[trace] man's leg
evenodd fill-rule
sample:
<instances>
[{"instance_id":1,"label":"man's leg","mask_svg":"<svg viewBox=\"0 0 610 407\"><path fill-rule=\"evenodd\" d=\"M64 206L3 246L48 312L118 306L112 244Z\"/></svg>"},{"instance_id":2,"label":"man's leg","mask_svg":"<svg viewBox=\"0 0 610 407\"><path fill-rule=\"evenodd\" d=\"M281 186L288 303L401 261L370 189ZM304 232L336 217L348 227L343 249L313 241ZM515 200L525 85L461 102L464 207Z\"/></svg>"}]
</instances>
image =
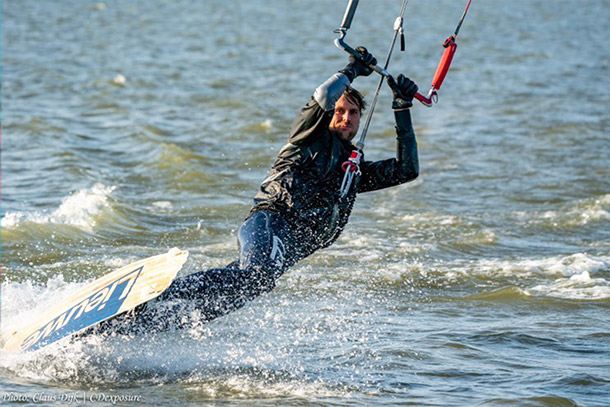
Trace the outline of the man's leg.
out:
<instances>
[{"instance_id":1,"label":"man's leg","mask_svg":"<svg viewBox=\"0 0 610 407\"><path fill-rule=\"evenodd\" d=\"M243 223L238 232L239 254L239 269L244 270L255 270L260 276L262 283L268 285L269 291L275 286L275 281L291 266L298 260L294 246L290 238L290 230L281 216L276 213L268 211L261 211L253 214Z\"/></svg>"},{"instance_id":2,"label":"man's leg","mask_svg":"<svg viewBox=\"0 0 610 407\"><path fill-rule=\"evenodd\" d=\"M275 281L290 267L304 256L293 238L294 234L288 227L279 214L261 211L250 216L240 228L238 233L239 259L222 268L211 269L190 274L178 278L156 299L140 306L136 310L113 319L87 332L101 332L126 333L160 331L183 328L202 322L206 322L240 308L251 300L275 287Z\"/></svg>"},{"instance_id":3,"label":"man's leg","mask_svg":"<svg viewBox=\"0 0 610 407\"><path fill-rule=\"evenodd\" d=\"M272 290L275 286L275 282L285 271L289 267L295 264L298 258L289 238L289 229L280 216L271 212L258 212L250 216L239 229L238 238L240 253L239 259L225 267L206 270L177 278L155 302L164 303L174 300L189 300L191 306L200 311L205 320L210 320L242 307L249 301L264 293Z\"/></svg>"}]
</instances>

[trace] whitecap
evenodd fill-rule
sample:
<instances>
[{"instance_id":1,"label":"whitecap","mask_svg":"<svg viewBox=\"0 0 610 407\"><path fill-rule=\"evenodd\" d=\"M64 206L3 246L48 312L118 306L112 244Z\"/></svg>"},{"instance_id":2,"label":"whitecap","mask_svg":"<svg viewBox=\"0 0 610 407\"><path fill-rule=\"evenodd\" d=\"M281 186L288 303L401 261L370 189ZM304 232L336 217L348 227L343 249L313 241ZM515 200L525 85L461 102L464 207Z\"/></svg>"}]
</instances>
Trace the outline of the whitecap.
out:
<instances>
[{"instance_id":1,"label":"whitecap","mask_svg":"<svg viewBox=\"0 0 610 407\"><path fill-rule=\"evenodd\" d=\"M554 264L547 268L549 272L555 274L562 274L567 277L580 275L583 273L598 272L598 271L610 268L610 258L598 258L590 257L582 253L578 253L573 255L561 258Z\"/></svg>"},{"instance_id":2,"label":"whitecap","mask_svg":"<svg viewBox=\"0 0 610 407\"><path fill-rule=\"evenodd\" d=\"M126 78L125 76L121 74L117 74L113 79L112 83L115 85L122 87L125 86L126 82Z\"/></svg>"},{"instance_id":3,"label":"whitecap","mask_svg":"<svg viewBox=\"0 0 610 407\"><path fill-rule=\"evenodd\" d=\"M260 128L265 131L269 132L272 128L272 121L269 119L267 119L259 123Z\"/></svg>"},{"instance_id":4,"label":"whitecap","mask_svg":"<svg viewBox=\"0 0 610 407\"><path fill-rule=\"evenodd\" d=\"M96 225L96 218L103 210L109 206L108 198L116 188L113 186L108 187L99 183L90 188L80 190L63 199L59 207L49 215L43 212L21 213L23 212L9 212L1 219L1 227L8 229L14 228L23 222L31 222L39 224L64 224L74 226L82 229L86 231L91 231Z\"/></svg>"},{"instance_id":5,"label":"whitecap","mask_svg":"<svg viewBox=\"0 0 610 407\"><path fill-rule=\"evenodd\" d=\"M157 201L152 203L153 210L154 209L160 211L169 211L173 208L173 204L171 202L167 201Z\"/></svg>"},{"instance_id":6,"label":"whitecap","mask_svg":"<svg viewBox=\"0 0 610 407\"><path fill-rule=\"evenodd\" d=\"M517 259L513 260L495 259L486 259L475 261L470 261L459 268L466 274L474 274L478 275L508 277L518 275L521 277L534 276L560 276L569 277L586 271L591 273L610 268L610 257L595 257L580 253L575 254L566 256L558 256L534 259Z\"/></svg>"},{"instance_id":7,"label":"whitecap","mask_svg":"<svg viewBox=\"0 0 610 407\"><path fill-rule=\"evenodd\" d=\"M568 278L561 278L550 284L541 284L524 291L528 295L542 295L559 298L579 300L598 300L610 298L610 281L602 278L592 278L587 270L579 274L575 274Z\"/></svg>"},{"instance_id":8,"label":"whitecap","mask_svg":"<svg viewBox=\"0 0 610 407\"><path fill-rule=\"evenodd\" d=\"M589 198L582 200L571 202L553 210L537 211L532 213L516 212L512 214L516 219L524 220L533 225L541 225L549 227L581 227L593 223L603 222L610 220L610 214L608 207L610 204L610 194L606 194L598 197Z\"/></svg>"}]
</instances>

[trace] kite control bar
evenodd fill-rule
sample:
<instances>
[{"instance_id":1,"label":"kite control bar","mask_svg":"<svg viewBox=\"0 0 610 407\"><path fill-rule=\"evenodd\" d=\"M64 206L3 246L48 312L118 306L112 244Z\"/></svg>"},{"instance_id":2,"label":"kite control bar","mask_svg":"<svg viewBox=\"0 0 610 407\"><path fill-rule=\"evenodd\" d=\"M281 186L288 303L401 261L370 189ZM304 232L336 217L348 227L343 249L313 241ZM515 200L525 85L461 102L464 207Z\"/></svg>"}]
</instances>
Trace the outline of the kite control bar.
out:
<instances>
[{"instance_id":1,"label":"kite control bar","mask_svg":"<svg viewBox=\"0 0 610 407\"><path fill-rule=\"evenodd\" d=\"M361 54L343 41L351 25L351 23L354 17L359 0L350 0L347 7L341 26L333 32L340 34L340 37L334 40L336 47L347 52L362 61L364 61ZM377 65L369 65L370 68L381 75L387 77L392 75L385 69ZM402 17L398 17L397 22L400 18L400 24L402 29ZM403 40L400 44L404 44Z\"/></svg>"},{"instance_id":2,"label":"kite control bar","mask_svg":"<svg viewBox=\"0 0 610 407\"><path fill-rule=\"evenodd\" d=\"M438 101L438 93L449 69L457 48L456 38L470 6L471 0L468 0L467 4L454 33L445 40L443 44L445 50L438 65L429 90L426 96L416 93L413 97L429 108ZM359 0L350 0L349 2L340 28L336 29L335 32L341 34L334 42L336 46L359 59L363 60L362 56L353 48L343 41L345 37L353 19ZM400 31L401 39L401 48L404 49L404 36L402 30L403 16L402 18L403 9L400 16L396 19L394 26L396 32ZM387 78L392 76L387 70L376 65L369 65L374 71ZM403 8L407 5L403 2Z\"/></svg>"},{"instance_id":3,"label":"kite control bar","mask_svg":"<svg viewBox=\"0 0 610 407\"><path fill-rule=\"evenodd\" d=\"M343 163L342 167L345 173L340 190L340 195L343 199L350 190L354 177L360 175L360 169L359 165L362 158L362 150L364 147L364 143L372 117L384 78L391 76L387 70L396 40L399 34L401 37L401 45L404 50L404 38L402 25L404 13L408 0L403 0L401 11L394 24L394 34L388 54L383 68L377 65L369 65L372 69L382 75L377 86L373 99L358 141L355 149L348 160ZM335 45L339 48L344 50L359 59L363 60L361 54L348 45L343 40L347 32L351 25L359 0L350 0L341 25L335 32L340 34L339 38L335 40Z\"/></svg>"},{"instance_id":4,"label":"kite control bar","mask_svg":"<svg viewBox=\"0 0 610 407\"><path fill-rule=\"evenodd\" d=\"M405 46L403 27L403 18L408 0L403 0L400 12L394 23L394 36L383 68L377 65L369 64L369 67L382 76L379 82L360 136L355 149L347 161L343 163L342 168L345 173L340 190L340 195L343 199L348 193L355 177L360 174L360 163L365 140L383 80L392 76L387 70L397 37L401 36L401 49L404 50ZM455 40L472 0L468 0L466 8L453 35L444 42L445 51L437 68L430 90L427 96L416 93L414 97L426 106L431 107L438 99L438 92L448 71L457 47ZM340 27L334 31L340 36L334 42L336 46L357 58L362 62L366 63L360 53L346 43L344 39L350 27L360 0L349 0L349 2Z\"/></svg>"}]
</instances>

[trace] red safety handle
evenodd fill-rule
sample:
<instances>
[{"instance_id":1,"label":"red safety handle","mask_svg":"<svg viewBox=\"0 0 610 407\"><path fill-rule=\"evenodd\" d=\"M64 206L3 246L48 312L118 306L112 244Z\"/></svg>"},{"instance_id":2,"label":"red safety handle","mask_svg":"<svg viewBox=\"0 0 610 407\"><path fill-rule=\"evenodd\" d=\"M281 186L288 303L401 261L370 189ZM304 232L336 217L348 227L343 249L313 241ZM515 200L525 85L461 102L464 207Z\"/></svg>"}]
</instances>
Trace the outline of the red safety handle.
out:
<instances>
[{"instance_id":1,"label":"red safety handle","mask_svg":"<svg viewBox=\"0 0 610 407\"><path fill-rule=\"evenodd\" d=\"M431 85L435 90L439 90L446 76L451 64L452 60L457 48L457 44L454 36L449 36L443 44L445 50L439 63L434 77Z\"/></svg>"},{"instance_id":2,"label":"red safety handle","mask_svg":"<svg viewBox=\"0 0 610 407\"><path fill-rule=\"evenodd\" d=\"M427 107L431 107L437 100L437 92L440 88L447 74L458 45L455 41L455 35L452 36L448 37L443 44L445 50L437 67L428 96L425 96L419 93L414 94L414 98L418 100Z\"/></svg>"}]
</instances>

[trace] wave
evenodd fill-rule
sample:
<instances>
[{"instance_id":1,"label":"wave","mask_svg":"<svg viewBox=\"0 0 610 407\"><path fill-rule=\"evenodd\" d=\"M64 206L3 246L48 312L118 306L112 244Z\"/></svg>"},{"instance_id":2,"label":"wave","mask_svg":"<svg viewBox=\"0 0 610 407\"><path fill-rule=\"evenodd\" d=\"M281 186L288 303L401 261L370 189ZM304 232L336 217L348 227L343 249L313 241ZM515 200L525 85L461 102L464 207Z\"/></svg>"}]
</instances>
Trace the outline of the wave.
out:
<instances>
[{"instance_id":1,"label":"wave","mask_svg":"<svg viewBox=\"0 0 610 407\"><path fill-rule=\"evenodd\" d=\"M568 278L559 279L550 284L543 284L537 285L524 292L529 295L541 295L565 299L582 300L601 300L610 299L610 281L602 278L592 278L589 272L585 271L580 274L576 274Z\"/></svg>"},{"instance_id":2,"label":"wave","mask_svg":"<svg viewBox=\"0 0 610 407\"><path fill-rule=\"evenodd\" d=\"M515 218L525 220L529 225L536 226L540 226L553 229L558 228L575 228L597 223L610 221L610 194L606 194L600 196L577 201L562 205L558 208L554 210L537 211L533 213L519 212L514 213Z\"/></svg>"},{"instance_id":3,"label":"wave","mask_svg":"<svg viewBox=\"0 0 610 407\"><path fill-rule=\"evenodd\" d=\"M583 253L534 259L482 259L478 260L460 259L449 261L408 257L398 262L378 261L384 257L376 252L374 258L368 263L366 255L359 259L369 264L373 267L347 267L347 260L337 266L337 258L332 266L337 279L333 284L348 282L353 289L373 290L385 287L397 290L423 294L428 296L445 298L463 290L470 291L465 298L491 300L523 299L534 296L539 296L576 300L610 300L610 257L598 256ZM308 286L312 289L326 287L329 278L327 274L312 270L307 273ZM323 262L310 262L309 267L326 268ZM349 275L343 272L349 269Z\"/></svg>"},{"instance_id":4,"label":"wave","mask_svg":"<svg viewBox=\"0 0 610 407\"><path fill-rule=\"evenodd\" d=\"M457 260L438 269L444 271L446 276L454 277L465 276L490 277L514 277L521 280L525 277L569 277L587 272L594 273L610 270L610 257L588 255L584 253L536 259L493 259L471 260Z\"/></svg>"},{"instance_id":5,"label":"wave","mask_svg":"<svg viewBox=\"0 0 610 407\"><path fill-rule=\"evenodd\" d=\"M607 275L610 270L610 257L596 257L582 253L577 253L572 255L535 259L509 260L496 260L490 259L472 262L456 267L448 267L444 277L460 280L471 277L479 279L491 279L496 283L508 282L514 286L494 290L489 292L468 297L475 299L504 300L508 298L517 299L526 296L540 296L574 300L610 300L610 280Z\"/></svg>"},{"instance_id":6,"label":"wave","mask_svg":"<svg viewBox=\"0 0 610 407\"><path fill-rule=\"evenodd\" d=\"M116 188L113 186L107 186L97 183L93 187L80 190L63 199L59 207L50 214L43 212L33 212L29 213L19 212L9 212L2 217L1 224L2 229L11 230L17 229L21 225L25 223L44 224L57 224L73 226L88 232L91 232L97 224L97 220L100 214L110 206L109 197Z\"/></svg>"}]
</instances>

